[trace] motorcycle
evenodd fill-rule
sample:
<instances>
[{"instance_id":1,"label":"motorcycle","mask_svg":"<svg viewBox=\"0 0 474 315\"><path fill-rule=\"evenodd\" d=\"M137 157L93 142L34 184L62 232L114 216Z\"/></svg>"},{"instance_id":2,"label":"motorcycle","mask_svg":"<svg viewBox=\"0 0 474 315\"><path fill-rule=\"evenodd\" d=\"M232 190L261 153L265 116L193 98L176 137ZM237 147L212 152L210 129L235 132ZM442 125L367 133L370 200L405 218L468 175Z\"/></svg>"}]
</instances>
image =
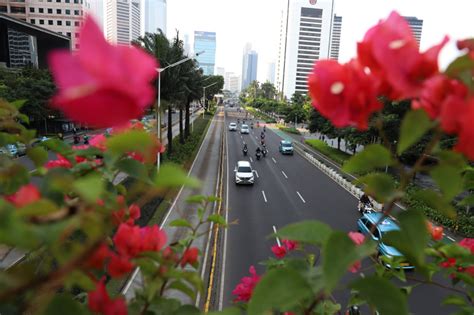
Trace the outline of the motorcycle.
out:
<instances>
[{"instance_id":1,"label":"motorcycle","mask_svg":"<svg viewBox=\"0 0 474 315\"><path fill-rule=\"evenodd\" d=\"M261 152L257 151L256 154L256 159L259 160L260 160L261 156Z\"/></svg>"},{"instance_id":2,"label":"motorcycle","mask_svg":"<svg viewBox=\"0 0 474 315\"><path fill-rule=\"evenodd\" d=\"M265 141L262 137L261 141L261 145L264 146L265 145Z\"/></svg>"},{"instance_id":3,"label":"motorcycle","mask_svg":"<svg viewBox=\"0 0 474 315\"><path fill-rule=\"evenodd\" d=\"M362 215L370 213L374 213L375 211L372 204L370 203L363 203L359 202L358 209L359 213Z\"/></svg>"},{"instance_id":4,"label":"motorcycle","mask_svg":"<svg viewBox=\"0 0 474 315\"><path fill-rule=\"evenodd\" d=\"M266 148L265 147L262 151L263 157L266 157L267 153L268 153Z\"/></svg>"},{"instance_id":5,"label":"motorcycle","mask_svg":"<svg viewBox=\"0 0 474 315\"><path fill-rule=\"evenodd\" d=\"M264 132L266 132L266 126L264 126L263 129Z\"/></svg>"},{"instance_id":6,"label":"motorcycle","mask_svg":"<svg viewBox=\"0 0 474 315\"><path fill-rule=\"evenodd\" d=\"M246 156L247 156L248 150L249 149L245 148L243 150L243 155Z\"/></svg>"},{"instance_id":7,"label":"motorcycle","mask_svg":"<svg viewBox=\"0 0 474 315\"><path fill-rule=\"evenodd\" d=\"M73 143L76 145L80 143L80 137L77 135L75 135L73 139Z\"/></svg>"}]
</instances>

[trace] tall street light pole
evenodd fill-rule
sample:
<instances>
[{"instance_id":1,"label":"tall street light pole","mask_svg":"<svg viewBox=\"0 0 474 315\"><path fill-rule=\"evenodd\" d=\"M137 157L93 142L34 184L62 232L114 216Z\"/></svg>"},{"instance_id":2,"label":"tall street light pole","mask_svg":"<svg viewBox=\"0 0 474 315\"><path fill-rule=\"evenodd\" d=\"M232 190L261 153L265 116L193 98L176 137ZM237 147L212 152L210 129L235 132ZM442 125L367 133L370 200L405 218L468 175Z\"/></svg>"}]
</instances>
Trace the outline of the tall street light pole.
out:
<instances>
[{"instance_id":1,"label":"tall street light pole","mask_svg":"<svg viewBox=\"0 0 474 315\"><path fill-rule=\"evenodd\" d=\"M204 105L203 117L204 119L204 115L206 106L206 101L205 92L206 88L210 87L218 83L219 82L215 82L207 86L203 87L203 91Z\"/></svg>"},{"instance_id":2,"label":"tall street light pole","mask_svg":"<svg viewBox=\"0 0 474 315\"><path fill-rule=\"evenodd\" d=\"M158 80L157 103L157 136L161 144L161 115L160 111L161 107L161 73L167 69L170 68L177 66L198 56L204 53L206 51L201 51L197 53L180 60L174 63L163 68L157 68L156 70L158 73ZM157 171L158 171L160 167L160 162L161 154L159 151L157 154Z\"/></svg>"}]
</instances>

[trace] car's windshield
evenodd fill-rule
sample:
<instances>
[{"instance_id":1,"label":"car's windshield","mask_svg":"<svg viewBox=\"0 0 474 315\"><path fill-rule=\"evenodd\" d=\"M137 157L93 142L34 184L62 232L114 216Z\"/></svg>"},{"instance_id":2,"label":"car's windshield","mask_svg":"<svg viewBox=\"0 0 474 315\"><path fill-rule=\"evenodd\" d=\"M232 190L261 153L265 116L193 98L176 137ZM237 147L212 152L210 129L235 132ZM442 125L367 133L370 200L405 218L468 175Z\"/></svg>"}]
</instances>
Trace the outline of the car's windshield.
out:
<instances>
[{"instance_id":1,"label":"car's windshield","mask_svg":"<svg viewBox=\"0 0 474 315\"><path fill-rule=\"evenodd\" d=\"M292 147L292 144L290 143L282 143L282 146L285 147Z\"/></svg>"},{"instance_id":2,"label":"car's windshield","mask_svg":"<svg viewBox=\"0 0 474 315\"><path fill-rule=\"evenodd\" d=\"M238 168L238 172L243 173L250 173L252 171L250 167L246 166L242 166Z\"/></svg>"}]
</instances>

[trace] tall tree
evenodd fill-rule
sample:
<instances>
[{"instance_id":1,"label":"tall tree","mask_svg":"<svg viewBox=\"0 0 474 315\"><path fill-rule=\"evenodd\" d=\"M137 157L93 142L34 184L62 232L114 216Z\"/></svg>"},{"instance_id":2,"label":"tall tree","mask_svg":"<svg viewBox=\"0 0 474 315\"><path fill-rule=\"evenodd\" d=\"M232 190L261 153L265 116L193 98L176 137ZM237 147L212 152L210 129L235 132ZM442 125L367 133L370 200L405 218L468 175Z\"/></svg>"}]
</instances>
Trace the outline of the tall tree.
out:
<instances>
[{"instance_id":1,"label":"tall tree","mask_svg":"<svg viewBox=\"0 0 474 315\"><path fill-rule=\"evenodd\" d=\"M261 85L261 90L264 98L271 100L273 100L275 97L276 93L276 89L274 85L270 82L268 81L262 84Z\"/></svg>"}]
</instances>

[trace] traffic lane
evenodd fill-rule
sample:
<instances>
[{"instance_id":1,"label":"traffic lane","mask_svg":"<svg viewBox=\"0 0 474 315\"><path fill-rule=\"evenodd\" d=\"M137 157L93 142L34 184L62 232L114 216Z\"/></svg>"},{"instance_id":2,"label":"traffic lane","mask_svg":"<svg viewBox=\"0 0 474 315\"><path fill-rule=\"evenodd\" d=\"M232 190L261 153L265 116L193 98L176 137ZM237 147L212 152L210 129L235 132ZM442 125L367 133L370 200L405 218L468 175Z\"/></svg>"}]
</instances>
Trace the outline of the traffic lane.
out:
<instances>
[{"instance_id":1,"label":"traffic lane","mask_svg":"<svg viewBox=\"0 0 474 315\"><path fill-rule=\"evenodd\" d=\"M309 162L295 152L294 156L286 156L280 155L277 161L282 169L287 169L288 179L290 186L298 190L305 199L306 205L310 207L310 211L306 215L305 219L316 219L326 223L336 229L347 231L357 231L356 222L360 217L357 211L357 198L351 194ZM435 286L423 286L414 288L409 298L410 310L416 314L444 314L453 311L453 307L440 306L442 299L448 295L448 291ZM266 140L273 145L279 142L280 137L273 132L266 131ZM449 282L441 277L435 277L435 280L447 286L451 286ZM416 272L408 272L409 277L421 278ZM413 281L408 281L405 285L413 285L418 282ZM370 259L366 259L364 262L370 264ZM432 303L433 299L440 303ZM347 277L346 281L353 278Z\"/></svg>"}]
</instances>

